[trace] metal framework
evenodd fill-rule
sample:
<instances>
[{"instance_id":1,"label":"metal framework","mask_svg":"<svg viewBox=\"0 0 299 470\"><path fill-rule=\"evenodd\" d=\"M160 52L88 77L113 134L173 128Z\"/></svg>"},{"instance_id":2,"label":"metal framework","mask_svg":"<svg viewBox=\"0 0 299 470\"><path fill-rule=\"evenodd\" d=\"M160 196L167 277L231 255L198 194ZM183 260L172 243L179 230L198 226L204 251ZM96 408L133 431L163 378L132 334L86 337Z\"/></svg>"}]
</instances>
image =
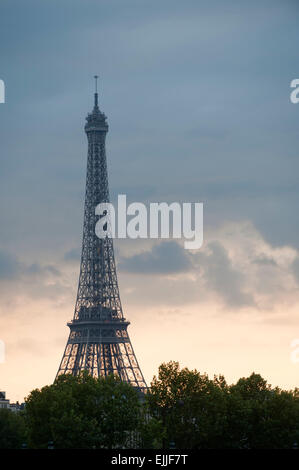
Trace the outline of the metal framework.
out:
<instances>
[{"instance_id":1,"label":"metal framework","mask_svg":"<svg viewBox=\"0 0 299 470\"><path fill-rule=\"evenodd\" d=\"M71 330L61 363L56 377L62 374L71 374L76 375L83 370L87 370L93 377L106 376L111 373L118 375L122 381L127 382L141 390L147 387L128 335L127 328L130 323L124 318L119 293L112 238L99 239L95 233L95 225L98 218L95 214L95 207L100 203L109 201L109 195L105 140L108 129L105 114L101 112L98 105L97 76L95 76L96 82L96 91L94 95L94 107L92 112L87 115L85 129L88 141L88 152L84 220L81 262L77 298L73 320L67 324Z\"/></svg>"}]
</instances>

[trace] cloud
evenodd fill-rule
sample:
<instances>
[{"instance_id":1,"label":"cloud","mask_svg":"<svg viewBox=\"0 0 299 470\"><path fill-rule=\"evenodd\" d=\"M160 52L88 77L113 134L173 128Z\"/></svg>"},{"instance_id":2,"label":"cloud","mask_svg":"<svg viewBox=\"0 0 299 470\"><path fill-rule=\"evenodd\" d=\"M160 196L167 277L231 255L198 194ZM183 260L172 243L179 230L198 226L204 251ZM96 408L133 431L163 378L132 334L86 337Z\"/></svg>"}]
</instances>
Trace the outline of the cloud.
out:
<instances>
[{"instance_id":1,"label":"cloud","mask_svg":"<svg viewBox=\"0 0 299 470\"><path fill-rule=\"evenodd\" d=\"M297 257L296 257L291 266L293 274L298 284L299 284L299 256Z\"/></svg>"},{"instance_id":2,"label":"cloud","mask_svg":"<svg viewBox=\"0 0 299 470\"><path fill-rule=\"evenodd\" d=\"M101 83L101 103L111 126L107 143L109 177L113 193L124 190L137 200L147 198L180 198L185 201L203 199L207 202L206 216L218 221L247 218L254 221L273 243L298 245L298 218L294 217L298 205L297 176L299 161L295 153L298 137L296 123L298 108L288 102L289 83L296 57L293 46L299 34L292 9L277 3L270 16L266 7L253 2L241 8L228 1L230 7L225 9L218 0L217 8L194 1L183 4L177 0L146 6L139 2L110 2L76 1L73 7L65 0L58 3L30 1L18 6L18 16L12 2L4 2L2 7L0 51L3 77L7 85L7 103L2 107L0 192L6 203L1 211L3 237L10 248L34 250L41 244L43 249L53 253L75 234L81 235L84 189L86 143L83 131L84 118L91 105L91 90L95 64L101 64L103 79ZM10 32L10 24L14 24L14 36ZM19 139L13 139L17 128ZM40 67L31 67L38 62Z\"/></svg>"},{"instance_id":3,"label":"cloud","mask_svg":"<svg viewBox=\"0 0 299 470\"><path fill-rule=\"evenodd\" d=\"M2 279L9 280L14 279L19 275L20 269L20 264L15 256L12 255L8 253L1 251L0 252L0 279Z\"/></svg>"},{"instance_id":4,"label":"cloud","mask_svg":"<svg viewBox=\"0 0 299 470\"><path fill-rule=\"evenodd\" d=\"M48 265L42 266L37 263L33 263L32 265L26 266L23 267L23 273L31 275L30 274L34 275L38 274L39 275L46 274L50 274L55 277L59 277L61 274L60 270L56 267L52 265Z\"/></svg>"},{"instance_id":5,"label":"cloud","mask_svg":"<svg viewBox=\"0 0 299 470\"><path fill-rule=\"evenodd\" d=\"M72 248L72 249L67 251L64 255L64 260L68 262L79 262L81 258L81 251L78 247L76 248Z\"/></svg>"},{"instance_id":6,"label":"cloud","mask_svg":"<svg viewBox=\"0 0 299 470\"><path fill-rule=\"evenodd\" d=\"M121 270L133 273L152 274L168 274L189 271L192 267L192 263L188 255L187 251L174 241L167 241L153 246L151 250L143 253L134 255L130 257L121 259L118 266Z\"/></svg>"},{"instance_id":7,"label":"cloud","mask_svg":"<svg viewBox=\"0 0 299 470\"><path fill-rule=\"evenodd\" d=\"M25 280L27 278L38 276L40 277L45 276L49 276L57 277L61 275L60 271L57 266L51 265L42 265L38 263L28 264L20 260L15 256L9 253L2 250L0 253L0 280L12 281L14 280L21 279Z\"/></svg>"},{"instance_id":8,"label":"cloud","mask_svg":"<svg viewBox=\"0 0 299 470\"><path fill-rule=\"evenodd\" d=\"M261 255L260 257L253 259L252 263L263 266L278 266L277 262L272 258L268 257L265 255Z\"/></svg>"},{"instance_id":9,"label":"cloud","mask_svg":"<svg viewBox=\"0 0 299 470\"><path fill-rule=\"evenodd\" d=\"M245 306L255 306L255 315L265 317L276 309L288 328L290 313L298 298L299 269L292 253L280 253L280 247L299 247L299 219L296 215L299 202L298 181L298 107L289 102L290 83L297 63L298 23L298 6L293 2L271 1L271 15L265 2L252 1L243 6L231 0L210 2L169 0L163 2L64 0L16 2L2 2L0 21L1 77L6 83L6 103L0 106L1 126L0 180L1 244L5 253L0 254L1 306L4 314L1 331L13 312L30 325L30 335L44 336L44 323L37 327L34 318L53 318L46 308L62 303L63 307L53 322L54 332L58 321L69 315L75 300L80 252L72 248L81 245L87 146L83 128L85 116L92 106L93 76L100 67L100 106L108 117L107 154L111 195L125 191L129 199L163 201L204 201L205 244L197 257L175 245L160 244L159 248L144 249L136 240L136 250L121 258L120 284L133 293L124 296L130 303L139 302L140 320L144 328L144 304L155 305L155 311L162 305L169 311L180 306L182 314L178 329L181 337L181 322L188 302L196 304L194 310L202 313L205 300L223 315L233 311L236 319L233 326L243 319L236 313ZM216 229L229 221L238 224L249 220L260 233L247 248L243 246L245 234L239 230L227 242ZM12 337L24 337L24 328L10 323ZM208 337L222 328L219 315ZM205 331L206 323L192 323L194 330ZM36 370L46 370L43 359L37 363ZM199 341L196 337L191 355L192 361ZM186 345L190 344L189 327L186 331ZM9 365L10 373L15 381L14 367ZM16 302L20 310L14 310L10 302ZM214 362L219 364L220 351Z\"/></svg>"},{"instance_id":10,"label":"cloud","mask_svg":"<svg viewBox=\"0 0 299 470\"><path fill-rule=\"evenodd\" d=\"M274 247L266 241L260 233L250 222L225 224L216 231L210 229L206 231L206 241L200 250L196 252L185 250L175 241L165 242L152 246L144 245L142 253L137 253L121 246L119 251L121 283L125 283L130 301L137 303L145 300L150 304L154 304L167 302L172 305L212 302L226 309L236 312L241 309L272 311L279 305L293 305L298 294L297 289L299 278L299 261L293 262L297 252L290 246ZM145 274L150 278L150 282L145 284L143 277L139 274ZM125 272L130 272L134 277L126 277ZM294 281L297 274L297 283Z\"/></svg>"},{"instance_id":11,"label":"cloud","mask_svg":"<svg viewBox=\"0 0 299 470\"><path fill-rule=\"evenodd\" d=\"M225 248L218 242L211 242L208 246L208 253L202 252L197 254L197 259L200 267L202 268L203 278L208 289L211 289L219 295L225 302L229 306L234 308L248 306L254 306L255 304L254 296L250 293L246 291L246 277L244 273L233 267L232 263Z\"/></svg>"}]
</instances>

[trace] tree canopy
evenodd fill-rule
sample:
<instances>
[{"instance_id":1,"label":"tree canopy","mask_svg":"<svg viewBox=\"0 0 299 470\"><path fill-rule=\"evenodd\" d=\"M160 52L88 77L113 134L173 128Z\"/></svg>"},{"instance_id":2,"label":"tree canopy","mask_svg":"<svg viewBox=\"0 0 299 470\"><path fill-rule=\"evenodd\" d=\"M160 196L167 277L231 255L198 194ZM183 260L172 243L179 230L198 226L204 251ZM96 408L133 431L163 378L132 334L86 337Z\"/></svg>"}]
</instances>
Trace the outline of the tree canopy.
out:
<instances>
[{"instance_id":1,"label":"tree canopy","mask_svg":"<svg viewBox=\"0 0 299 470\"><path fill-rule=\"evenodd\" d=\"M31 448L47 448L52 441L54 448L158 448L207 449L260 449L293 448L299 444L299 389L287 391L272 386L258 374L252 373L248 378L240 378L235 384L229 385L222 375L211 378L195 370L180 368L179 363L171 361L160 365L158 375L154 377L149 391L143 398L132 386L119 380L116 376L94 379L85 371L80 376L62 375L51 385L32 391L26 399L25 411L18 413L7 410L0 410L0 448L20 448L24 442Z\"/></svg>"},{"instance_id":2,"label":"tree canopy","mask_svg":"<svg viewBox=\"0 0 299 470\"><path fill-rule=\"evenodd\" d=\"M273 388L258 374L252 373L250 377L239 379L236 384L228 385L223 376L215 376L210 380L206 374L200 374L197 370L181 369L176 361L160 365L158 377L154 377L148 399L150 412L163 423L165 436L164 441L164 447L169 447L170 443L179 448L249 448L253 449L264 448L291 448L299 442L299 393L297 389L293 391L283 391L277 387Z\"/></svg>"},{"instance_id":3,"label":"tree canopy","mask_svg":"<svg viewBox=\"0 0 299 470\"><path fill-rule=\"evenodd\" d=\"M135 431L138 426L140 417L140 402L137 392L128 384L120 381L117 377L112 375L105 378L92 378L86 371L79 376L65 375L60 376L54 384L44 387L40 390L33 390L26 400L26 418L29 431L29 445L36 448L46 448L49 441L53 441L55 448L109 448L125 446L131 431Z\"/></svg>"}]
</instances>

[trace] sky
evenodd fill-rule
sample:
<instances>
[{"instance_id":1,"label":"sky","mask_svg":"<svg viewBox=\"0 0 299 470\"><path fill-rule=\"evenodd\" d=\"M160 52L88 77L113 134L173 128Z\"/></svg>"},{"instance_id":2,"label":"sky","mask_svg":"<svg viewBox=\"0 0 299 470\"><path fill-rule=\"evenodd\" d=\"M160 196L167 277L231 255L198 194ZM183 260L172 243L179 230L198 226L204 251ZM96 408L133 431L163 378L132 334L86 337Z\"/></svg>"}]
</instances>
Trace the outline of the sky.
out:
<instances>
[{"instance_id":1,"label":"sky","mask_svg":"<svg viewBox=\"0 0 299 470\"><path fill-rule=\"evenodd\" d=\"M53 383L69 333L66 324L73 316L78 279L82 233L87 144L84 128L85 118L93 104L93 75L99 74L99 107L108 116L109 130L106 143L111 198L115 200L118 194L126 194L129 202L204 202L204 244L198 251L185 250L180 240L114 240L121 297L125 315L131 322L129 333L140 365L149 384L161 363L176 359L181 365L213 375L222 373L231 383L256 371L276 387L289 388L299 387L299 364L291 361L291 341L299 337L299 205L298 173L299 106L290 102L291 81L299 77L297 44L299 39L297 1L270 1L164 0L0 0L0 79L4 80L6 89L5 103L0 105L0 339L5 343L5 362L0 364L0 389L6 391L9 399L22 401L32 389Z\"/></svg>"}]
</instances>

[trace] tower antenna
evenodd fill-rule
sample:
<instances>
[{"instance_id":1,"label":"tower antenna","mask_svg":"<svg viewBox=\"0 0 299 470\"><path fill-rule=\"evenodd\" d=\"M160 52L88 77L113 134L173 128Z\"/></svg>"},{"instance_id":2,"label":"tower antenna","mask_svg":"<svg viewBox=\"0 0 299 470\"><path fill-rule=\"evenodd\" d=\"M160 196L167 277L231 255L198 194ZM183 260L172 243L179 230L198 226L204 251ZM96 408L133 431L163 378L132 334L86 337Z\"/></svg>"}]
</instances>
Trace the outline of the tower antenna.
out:
<instances>
[{"instance_id":1,"label":"tower antenna","mask_svg":"<svg viewBox=\"0 0 299 470\"><path fill-rule=\"evenodd\" d=\"M98 98L97 85L98 75L96 75L94 76L95 82L95 93L94 95L95 101L94 103L96 108L98 105Z\"/></svg>"},{"instance_id":2,"label":"tower antenna","mask_svg":"<svg viewBox=\"0 0 299 470\"><path fill-rule=\"evenodd\" d=\"M95 93L97 93L97 83L98 75L96 75L94 76L95 80Z\"/></svg>"}]
</instances>

